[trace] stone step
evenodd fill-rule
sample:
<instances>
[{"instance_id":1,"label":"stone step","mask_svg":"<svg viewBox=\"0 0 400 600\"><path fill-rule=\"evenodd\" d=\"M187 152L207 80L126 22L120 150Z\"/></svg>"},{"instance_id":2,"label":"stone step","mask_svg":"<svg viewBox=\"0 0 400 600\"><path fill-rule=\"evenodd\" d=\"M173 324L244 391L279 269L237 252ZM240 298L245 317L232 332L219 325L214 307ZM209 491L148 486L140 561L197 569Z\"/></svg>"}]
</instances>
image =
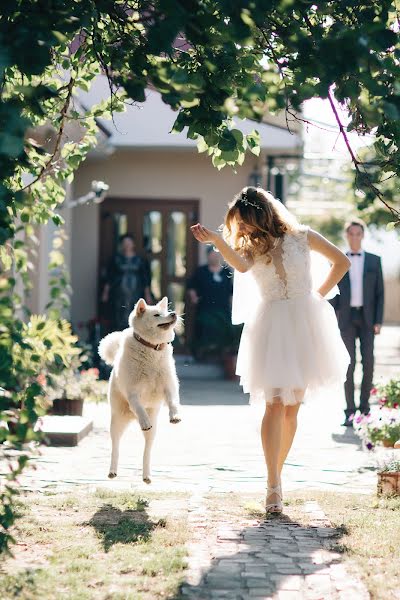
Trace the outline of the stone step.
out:
<instances>
[{"instance_id":1,"label":"stone step","mask_svg":"<svg viewBox=\"0 0 400 600\"><path fill-rule=\"evenodd\" d=\"M39 419L37 428L45 434L46 441L48 445L59 446L77 446L80 441L93 429L93 421L84 416L71 416L65 415L61 416L51 415L47 415Z\"/></svg>"}]
</instances>

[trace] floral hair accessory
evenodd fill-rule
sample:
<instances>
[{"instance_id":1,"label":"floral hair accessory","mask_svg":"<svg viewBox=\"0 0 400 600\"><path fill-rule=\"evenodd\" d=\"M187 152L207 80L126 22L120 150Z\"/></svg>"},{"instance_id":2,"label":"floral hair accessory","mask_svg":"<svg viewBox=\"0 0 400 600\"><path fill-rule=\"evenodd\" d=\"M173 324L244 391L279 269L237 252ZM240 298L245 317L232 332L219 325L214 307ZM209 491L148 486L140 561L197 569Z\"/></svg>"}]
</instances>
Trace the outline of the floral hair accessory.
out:
<instances>
[{"instance_id":1,"label":"floral hair accessory","mask_svg":"<svg viewBox=\"0 0 400 600\"><path fill-rule=\"evenodd\" d=\"M248 188L244 191L242 191L241 195L238 201L246 206L251 206L257 209L262 210L261 206L250 200L254 199L253 200L257 197L257 192L256 188Z\"/></svg>"}]
</instances>

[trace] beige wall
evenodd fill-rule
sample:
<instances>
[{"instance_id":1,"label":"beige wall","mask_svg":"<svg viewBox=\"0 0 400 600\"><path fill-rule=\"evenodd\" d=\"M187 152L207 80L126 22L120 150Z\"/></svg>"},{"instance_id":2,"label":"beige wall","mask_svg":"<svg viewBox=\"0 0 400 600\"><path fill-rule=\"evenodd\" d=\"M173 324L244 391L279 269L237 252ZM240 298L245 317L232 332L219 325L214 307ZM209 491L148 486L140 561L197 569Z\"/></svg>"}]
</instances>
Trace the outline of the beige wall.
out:
<instances>
[{"instance_id":1,"label":"beige wall","mask_svg":"<svg viewBox=\"0 0 400 600\"><path fill-rule=\"evenodd\" d=\"M385 323L400 323L400 278L398 277L396 278L392 277L385 280L385 295L384 318Z\"/></svg>"},{"instance_id":2,"label":"beige wall","mask_svg":"<svg viewBox=\"0 0 400 600\"><path fill-rule=\"evenodd\" d=\"M220 225L227 204L238 191L247 184L249 175L257 162L257 158L252 156L247 157L245 164L234 173L232 169L227 167L219 171L212 166L210 158L195 151L166 152L156 151L116 151L105 160L87 160L76 174L74 185L74 198L83 195L90 191L91 180L102 180L110 186L108 195L128 198L171 199L198 199L201 222L213 229ZM99 209L97 205L79 207L73 208L71 246L71 279L73 290L71 317L74 327L79 322L85 322L96 315L96 305L98 280L99 218ZM205 256L205 247L201 247L202 260ZM259 165L266 161L260 156Z\"/></svg>"}]
</instances>

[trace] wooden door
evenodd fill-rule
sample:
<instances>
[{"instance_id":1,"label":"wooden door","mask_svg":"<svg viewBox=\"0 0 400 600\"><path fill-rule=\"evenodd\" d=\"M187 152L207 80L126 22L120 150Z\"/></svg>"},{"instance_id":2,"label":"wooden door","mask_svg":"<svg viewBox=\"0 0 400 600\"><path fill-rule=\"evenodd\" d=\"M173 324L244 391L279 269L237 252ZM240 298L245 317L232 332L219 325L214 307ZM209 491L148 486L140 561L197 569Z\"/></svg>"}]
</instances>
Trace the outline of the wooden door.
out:
<instances>
[{"instance_id":1,"label":"wooden door","mask_svg":"<svg viewBox=\"0 0 400 600\"><path fill-rule=\"evenodd\" d=\"M165 200L152 200L107 198L101 205L100 232L100 274L104 273L105 269L117 249L120 236L126 233L132 233L135 239L137 253L146 258L149 262L151 274L151 291L156 301L167 295L174 311L184 315L184 326L177 336L175 348L186 352L193 330L193 311L190 306L186 306L186 282L198 264L198 245L190 231L190 226L198 221L198 200L181 201Z\"/></svg>"}]
</instances>

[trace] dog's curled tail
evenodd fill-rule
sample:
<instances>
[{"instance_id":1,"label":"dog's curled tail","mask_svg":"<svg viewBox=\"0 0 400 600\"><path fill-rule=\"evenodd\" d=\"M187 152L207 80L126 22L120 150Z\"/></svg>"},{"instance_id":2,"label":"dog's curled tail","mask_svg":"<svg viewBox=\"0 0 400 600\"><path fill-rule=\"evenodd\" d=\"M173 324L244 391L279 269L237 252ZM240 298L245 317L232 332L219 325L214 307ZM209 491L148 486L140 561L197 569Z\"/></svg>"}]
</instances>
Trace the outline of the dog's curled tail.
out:
<instances>
[{"instance_id":1,"label":"dog's curled tail","mask_svg":"<svg viewBox=\"0 0 400 600\"><path fill-rule=\"evenodd\" d=\"M113 365L117 352L119 348L122 337L122 331L117 331L109 334L102 339L99 344L98 352L103 361L110 365Z\"/></svg>"}]
</instances>

